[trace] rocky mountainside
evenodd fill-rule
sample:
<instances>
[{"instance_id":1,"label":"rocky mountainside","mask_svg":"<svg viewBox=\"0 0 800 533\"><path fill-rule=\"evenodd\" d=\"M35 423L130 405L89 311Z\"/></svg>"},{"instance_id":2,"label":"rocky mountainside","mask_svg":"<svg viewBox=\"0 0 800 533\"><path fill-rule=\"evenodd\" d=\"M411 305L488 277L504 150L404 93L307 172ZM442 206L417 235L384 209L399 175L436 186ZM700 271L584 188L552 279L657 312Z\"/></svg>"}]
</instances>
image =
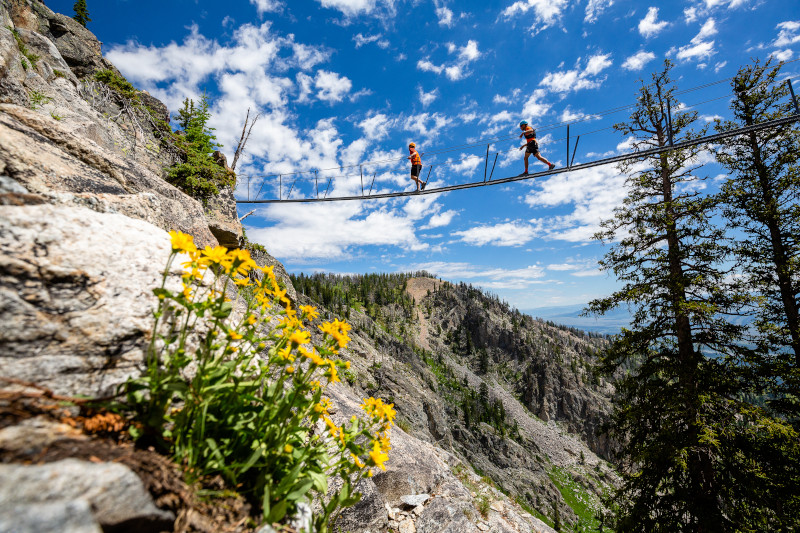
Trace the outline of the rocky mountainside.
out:
<instances>
[{"instance_id":1,"label":"rocky mountainside","mask_svg":"<svg viewBox=\"0 0 800 533\"><path fill-rule=\"evenodd\" d=\"M422 274L415 277L401 274L346 277L323 275L292 277L299 300L315 304L354 324L353 367L347 378L350 385L362 395L376 395L394 403L406 431L455 454L501 490L550 523L557 513L563 523L577 528L597 525L593 517L603 512L598 498L616 478L604 459L612 455L611 444L596 432L610 410L611 386L590 372L596 353L605 344L604 338L534 320L475 288L440 281ZM571 504L564 493L579 493L585 506Z\"/></svg>"},{"instance_id":2,"label":"rocky mountainside","mask_svg":"<svg viewBox=\"0 0 800 533\"><path fill-rule=\"evenodd\" d=\"M168 109L149 95L108 82L120 74L103 58L97 38L71 18L51 12L40 0L0 0L0 322L0 531L253 531L247 503L234 499L210 509L184 482L179 469L154 452L121 445L101 433L88 435L71 425L77 413L61 400L109 396L129 377L139 375L152 330L153 288L157 286L171 247L168 229L190 233L198 245L240 246L242 234L230 189L204 204L164 181L164 170L177 156L163 129ZM394 294L345 306L332 300L321 303L328 314L345 313L355 325L350 347L341 354L353 364L345 382L329 389L339 421L355 413L365 392L395 402L401 421L392 433L392 450L387 469L358 486L365 497L336 523L340 531L496 532L553 531L547 524L577 527L590 523L599 506L597 497L614 472L591 450L607 455L609 446L593 433L607 408L608 387L590 376L586 364L600 341L533 321L467 287L443 285L432 279L412 279L392 287ZM280 264L266 253L257 252L259 264L273 264L294 303L306 303L311 294L298 294ZM180 269L171 269L167 286L180 286Z\"/></svg>"}]
</instances>

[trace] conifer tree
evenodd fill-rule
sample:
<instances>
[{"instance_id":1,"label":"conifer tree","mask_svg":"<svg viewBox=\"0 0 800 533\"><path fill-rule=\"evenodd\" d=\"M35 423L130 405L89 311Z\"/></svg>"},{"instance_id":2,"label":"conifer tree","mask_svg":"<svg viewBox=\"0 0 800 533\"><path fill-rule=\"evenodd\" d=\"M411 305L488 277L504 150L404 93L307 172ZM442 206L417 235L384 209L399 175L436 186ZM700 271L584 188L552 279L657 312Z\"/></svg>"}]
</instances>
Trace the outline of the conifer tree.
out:
<instances>
[{"instance_id":1,"label":"conifer tree","mask_svg":"<svg viewBox=\"0 0 800 533\"><path fill-rule=\"evenodd\" d=\"M775 380L780 394L771 404L800 424L800 281L797 275L800 269L800 135L796 123L789 124L724 139L716 152L717 160L731 172L731 177L722 187L721 198L725 206L724 213L731 227L741 231L745 237L736 242L735 250L744 274L741 290L758 296L757 336L752 340L758 348L754 366L760 375ZM731 105L735 120L718 123L717 130L725 131L788 116L796 112L787 86L777 80L781 65L774 65L767 61L742 68L732 82L734 97Z\"/></svg>"},{"instance_id":2,"label":"conifer tree","mask_svg":"<svg viewBox=\"0 0 800 533\"><path fill-rule=\"evenodd\" d=\"M89 15L88 9L86 4L86 0L78 0L74 3L73 7L75 14L73 17L73 19L80 23L82 26L86 27L88 22L92 20Z\"/></svg>"},{"instance_id":3,"label":"conifer tree","mask_svg":"<svg viewBox=\"0 0 800 533\"><path fill-rule=\"evenodd\" d=\"M615 338L601 362L607 372L630 369L617 383L618 396L612 420L612 434L622 441L623 483L617 494L618 511L615 532L723 532L756 529L780 522L774 507L777 484L765 482L764 470L770 471L769 453L784 459L795 445L796 435L781 439L781 431L787 429L753 407L736 400L737 384L723 364L726 355L737 354L741 329L726 318L746 302L725 287L727 272L721 268L728 256L721 229L713 225L714 199L702 195L694 167L702 147L696 146L649 156L641 162L624 162L620 169L628 175L628 197L597 237L614 244L601 263L606 270L612 270L624 286L609 297L592 302L591 309L601 313L624 303L634 308L633 327ZM614 127L630 138L636 151L670 146L670 137L677 142L699 137L704 133L690 130L698 115L692 111L676 112L679 108L670 74L671 62L641 87L631 119ZM758 441L758 434L767 435L766 441ZM773 444L764 445L775 433Z\"/></svg>"}]
</instances>

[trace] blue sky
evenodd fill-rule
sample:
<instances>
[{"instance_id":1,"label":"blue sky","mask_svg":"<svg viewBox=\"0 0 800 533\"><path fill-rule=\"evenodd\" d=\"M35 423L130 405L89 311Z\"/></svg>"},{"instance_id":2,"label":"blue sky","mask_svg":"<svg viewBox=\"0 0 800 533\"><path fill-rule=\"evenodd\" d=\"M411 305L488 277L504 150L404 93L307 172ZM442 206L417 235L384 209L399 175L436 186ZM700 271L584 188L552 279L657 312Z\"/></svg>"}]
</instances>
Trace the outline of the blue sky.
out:
<instances>
[{"instance_id":1,"label":"blue sky","mask_svg":"<svg viewBox=\"0 0 800 533\"><path fill-rule=\"evenodd\" d=\"M610 0L449 1L445 0L167 0L88 0L91 30L101 39L104 53L136 86L160 98L175 112L183 99L209 94L214 115L212 123L230 161L248 107L261 114L239 167L239 197L259 188L259 176L283 173L283 195L299 175L291 195L311 195L314 173L291 174L317 170L322 189L332 177L331 196L360 191L359 163L379 192L410 190L406 144L416 141L426 167L432 164L431 187L482 179L488 143L491 164L498 153L494 177L514 176L524 170L518 124L524 118L537 127L542 154L560 167L566 163L565 122L571 122L571 136L581 135L575 163L627 151L626 140L609 127L627 117L626 112L603 113L634 102L639 80L662 66L665 57L677 63L673 74L681 91L728 78L752 58L800 59L800 3L795 0L690 0L669 2ZM426 269L452 281L463 281L486 288L521 309L582 303L613 291L616 280L596 268L605 248L591 239L598 226L624 198L624 179L612 165L522 182L412 198L315 204L240 205L241 215L255 207L257 213L245 220L248 237L262 244L292 272L389 272ZM707 122L727 116L726 96L729 86L725 81L681 96ZM709 191L724 177L708 157L701 171ZM73 0L45 1L53 10L71 15ZM268 180L261 195L277 196L277 180ZM800 61L787 64L784 75L798 76ZM531 158L531 172L546 169Z\"/></svg>"}]
</instances>

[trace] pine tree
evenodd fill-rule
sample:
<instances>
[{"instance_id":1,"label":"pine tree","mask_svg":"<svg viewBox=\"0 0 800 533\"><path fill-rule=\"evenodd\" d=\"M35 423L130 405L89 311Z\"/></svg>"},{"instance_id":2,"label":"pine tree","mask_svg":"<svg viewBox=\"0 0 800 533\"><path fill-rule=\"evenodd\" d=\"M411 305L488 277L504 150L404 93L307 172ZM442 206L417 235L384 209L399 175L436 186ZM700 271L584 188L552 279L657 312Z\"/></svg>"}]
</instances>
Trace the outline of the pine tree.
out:
<instances>
[{"instance_id":1,"label":"pine tree","mask_svg":"<svg viewBox=\"0 0 800 533\"><path fill-rule=\"evenodd\" d=\"M724 139L716 152L717 160L731 172L731 177L723 186L721 197L725 205L724 213L731 226L744 234L735 249L744 273L742 290L758 296L757 338L751 339L758 347L755 369L763 376L776 380L781 397L770 404L793 418L797 428L800 422L800 298L800 223L800 132L794 123ZM781 66L767 61L742 68L732 82L734 97L732 104L734 120L718 123L717 130L724 131L788 116L795 112L787 85L777 82Z\"/></svg>"},{"instance_id":2,"label":"pine tree","mask_svg":"<svg viewBox=\"0 0 800 533\"><path fill-rule=\"evenodd\" d=\"M630 369L617 383L618 396L612 421L612 434L622 440L622 455L625 465L623 484L618 492L617 532L721 532L747 530L742 524L758 529L775 521L771 486L763 482L764 468L769 471L768 453L784 457L794 445L791 436L780 441L781 450L753 439L760 432L778 435L783 429L757 409L734 399L738 387L723 363L738 352L741 329L726 318L739 310L747 301L726 289L727 271L722 268L728 256L721 229L712 224L715 200L701 194L701 178L694 175L701 147L696 146L649 156L641 162L622 163L620 170L628 174L628 197L597 237L614 244L601 263L606 270L612 270L624 286L607 298L592 302L592 309L601 313L624 303L634 308L633 327L616 337L601 361L606 372ZM680 112L670 75L670 61L642 87L629 122L614 125L624 136L630 136L635 150L669 147L671 138L676 142L702 137L703 132L690 130L698 115L692 111Z\"/></svg>"},{"instance_id":3,"label":"pine tree","mask_svg":"<svg viewBox=\"0 0 800 533\"><path fill-rule=\"evenodd\" d=\"M86 27L88 22L92 20L89 15L88 9L86 4L86 0L78 0L74 3L73 7L75 14L73 19L80 23L82 26Z\"/></svg>"}]
</instances>

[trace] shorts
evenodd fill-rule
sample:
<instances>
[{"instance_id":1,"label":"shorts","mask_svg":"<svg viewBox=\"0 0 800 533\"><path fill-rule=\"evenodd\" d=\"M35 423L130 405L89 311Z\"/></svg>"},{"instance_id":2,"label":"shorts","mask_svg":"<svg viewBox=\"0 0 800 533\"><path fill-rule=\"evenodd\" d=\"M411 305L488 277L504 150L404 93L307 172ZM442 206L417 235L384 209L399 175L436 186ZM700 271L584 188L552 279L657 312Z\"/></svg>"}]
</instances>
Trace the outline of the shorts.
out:
<instances>
[{"instance_id":1,"label":"shorts","mask_svg":"<svg viewBox=\"0 0 800 533\"><path fill-rule=\"evenodd\" d=\"M418 177L419 177L422 167L421 163L420 165L412 165L411 170L411 176Z\"/></svg>"},{"instance_id":2,"label":"shorts","mask_svg":"<svg viewBox=\"0 0 800 533\"><path fill-rule=\"evenodd\" d=\"M535 155L539 153L539 149L538 144L535 140L527 143L526 153L530 153Z\"/></svg>"}]
</instances>

